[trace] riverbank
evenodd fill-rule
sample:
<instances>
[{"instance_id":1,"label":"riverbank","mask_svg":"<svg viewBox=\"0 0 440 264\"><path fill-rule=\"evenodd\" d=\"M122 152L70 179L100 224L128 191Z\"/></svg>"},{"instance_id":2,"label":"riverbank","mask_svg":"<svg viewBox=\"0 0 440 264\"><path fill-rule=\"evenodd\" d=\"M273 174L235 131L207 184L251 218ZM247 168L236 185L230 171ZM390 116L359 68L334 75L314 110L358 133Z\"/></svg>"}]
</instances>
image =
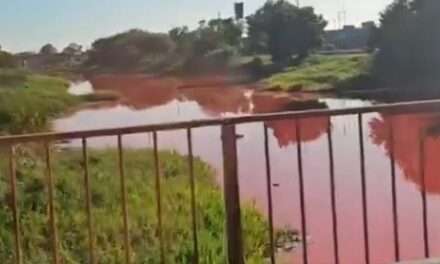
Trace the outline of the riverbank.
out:
<instances>
[{"instance_id":1,"label":"riverbank","mask_svg":"<svg viewBox=\"0 0 440 264\"><path fill-rule=\"evenodd\" d=\"M264 79L262 83L273 90L287 91L318 92L325 92L351 88L356 80L358 80L367 74L371 58L368 54L355 54L353 55L313 55L297 66L289 67Z\"/></svg>"},{"instance_id":2,"label":"riverbank","mask_svg":"<svg viewBox=\"0 0 440 264\"><path fill-rule=\"evenodd\" d=\"M7 133L12 134L36 132L48 129L48 122L53 118L63 113L69 108L78 104L81 100L74 96L70 95L67 91L69 83L63 79L35 74L33 74L15 69L3 70L0 70L0 133Z\"/></svg>"},{"instance_id":3,"label":"riverbank","mask_svg":"<svg viewBox=\"0 0 440 264\"><path fill-rule=\"evenodd\" d=\"M28 133L48 129L52 119L85 102L85 98L94 97L94 93L80 96L74 96L68 92L69 82L56 78L11 70L1 72L2 80L0 98L9 104L2 105L1 112L5 118L3 123L6 133ZM87 238L86 214L84 210L83 179L79 176L83 168L81 152L76 147L64 150L57 147L53 152L53 172L56 178L56 203L61 252L62 258L70 263L87 263ZM22 229L22 242L25 261L31 263L50 262L50 247L44 246L47 242L47 199L45 190L43 150L36 146L18 146L17 169ZM142 262L159 262L160 257L157 231L153 156L151 150L129 150L125 151L127 183L127 188L129 195L130 230L133 259ZM92 188L93 215L97 233L97 256L104 262L121 262L124 255L122 240L123 233L120 214L119 179L116 174L117 154L115 148L99 150L92 149L90 153L90 173ZM167 262L174 263L191 263L192 241L188 164L186 157L170 152L162 152L160 156L164 190L162 199L164 221L163 225ZM195 163L198 226L200 263L225 263L224 228L224 207L222 193L215 176L215 172L207 164L197 159ZM243 207L247 263L263 263L268 256L267 229L268 225L261 212L244 202ZM0 251L0 259L12 260L13 238L11 232L0 232L0 241L5 244ZM0 209L0 214L5 221L0 221L1 230L10 231L12 226L10 208L5 204ZM3 153L0 164L0 175L7 171L7 155ZM0 188L0 199L8 200L8 190ZM291 242L292 238L281 232L276 236ZM7 186L7 175L1 175L2 186ZM107 91L97 91L101 93L114 94Z\"/></svg>"},{"instance_id":4,"label":"riverbank","mask_svg":"<svg viewBox=\"0 0 440 264\"><path fill-rule=\"evenodd\" d=\"M32 73L18 69L0 69L0 134L14 134L31 133L45 131L50 129L49 124L51 120L86 102L96 102L117 100L118 96L108 92L100 92L84 95L74 95L68 92L70 82L60 77L56 77Z\"/></svg>"},{"instance_id":5,"label":"riverbank","mask_svg":"<svg viewBox=\"0 0 440 264\"><path fill-rule=\"evenodd\" d=\"M52 166L55 179L55 202L60 251L63 259L70 263L86 263L88 259L88 241L87 216L85 206L82 153L79 149L60 150L53 151ZM137 263L160 263L159 237L157 226L157 207L154 156L151 150L126 150L124 154L130 230L130 243L132 251L132 259ZM92 201L92 214L96 237L96 253L100 262L109 263L122 263L124 255L121 209L120 183L116 150L90 150L89 161ZM160 152L160 163L162 194L162 224L166 261L170 263L191 263L193 248L190 182L187 158L172 152ZM40 157L43 150L38 148L19 148L17 162L18 190L24 261L28 263L47 263L51 261L51 251L47 244L47 200L45 188L45 166ZM216 183L214 170L201 160L196 159L194 165L196 181L196 201L200 263L225 263L224 224L225 214L221 190ZM263 263L269 251L267 240L267 223L259 212L250 205L242 205L245 241L246 263ZM11 212L5 202L0 207L0 242L5 243L0 249L0 259L6 262L12 258L13 240L11 231L12 223ZM2 200L8 200L8 190L0 187L0 196ZM2 171L6 171L6 158L2 158L0 163ZM0 177L1 186L7 186L6 176Z\"/></svg>"},{"instance_id":6,"label":"riverbank","mask_svg":"<svg viewBox=\"0 0 440 264\"><path fill-rule=\"evenodd\" d=\"M428 100L436 98L440 98L440 93L438 86L440 79L436 77L413 78L412 80L403 82L403 81L390 82L382 79L373 71L373 55L365 54L354 54L350 55L313 55L297 66L287 68L279 72L273 73L259 82L263 90L267 90L277 93L312 93L318 96L330 96L338 98L348 98L386 102L395 102L421 100Z\"/></svg>"}]
</instances>

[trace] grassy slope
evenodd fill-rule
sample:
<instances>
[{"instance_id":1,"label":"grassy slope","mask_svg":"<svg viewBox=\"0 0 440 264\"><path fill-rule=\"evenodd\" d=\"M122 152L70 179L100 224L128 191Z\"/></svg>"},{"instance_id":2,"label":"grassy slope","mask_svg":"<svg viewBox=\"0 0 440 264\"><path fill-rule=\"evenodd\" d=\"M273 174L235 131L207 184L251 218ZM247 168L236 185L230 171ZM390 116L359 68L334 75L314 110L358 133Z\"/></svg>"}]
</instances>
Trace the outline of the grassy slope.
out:
<instances>
[{"instance_id":1,"label":"grassy slope","mask_svg":"<svg viewBox=\"0 0 440 264\"><path fill-rule=\"evenodd\" d=\"M54 151L53 170L56 181L56 207L61 253L64 263L87 263L88 246L87 217L85 209L81 152L76 150ZM151 151L142 151L126 150L125 155L125 163L128 195L131 248L134 263L159 263L159 242L157 232L156 199L153 156ZM89 156L90 173L92 189L93 217L97 238L97 252L100 263L122 263L124 254L121 211L120 180L117 165L117 152L112 150L92 151ZM18 180L20 215L20 220L22 227L22 241L25 263L50 263L50 249L47 213L47 196L45 187L44 164L38 157L44 156L34 148L33 152L21 150L18 165ZM187 160L176 154L168 152L160 153L162 176L162 203L164 238L166 250L167 263L191 263L192 245L189 180ZM202 263L225 263L224 226L224 210L222 193L216 186L212 169L197 159L195 163L199 247ZM253 207L245 206L243 212L246 246L246 263L263 263L267 249L267 223ZM11 210L3 201L0 205L0 258L4 264L11 261L13 244ZM9 200L6 178L5 159L1 158L0 183L0 200L5 201Z\"/></svg>"},{"instance_id":2,"label":"grassy slope","mask_svg":"<svg viewBox=\"0 0 440 264\"><path fill-rule=\"evenodd\" d=\"M38 75L31 74L17 70L8 70L0 69L0 133L16 133L35 132L45 129L50 119L64 112L68 108L74 105L78 102L77 98L67 93L68 83L62 79Z\"/></svg>"},{"instance_id":3,"label":"grassy slope","mask_svg":"<svg viewBox=\"0 0 440 264\"><path fill-rule=\"evenodd\" d=\"M331 55L327 56L323 55L314 55L298 66L289 68L283 72L274 75L265 80L271 87L278 86L285 90L298 89L300 88L305 91L315 91L326 90L334 88L339 88L364 73L368 67L369 57L368 55Z\"/></svg>"}]
</instances>

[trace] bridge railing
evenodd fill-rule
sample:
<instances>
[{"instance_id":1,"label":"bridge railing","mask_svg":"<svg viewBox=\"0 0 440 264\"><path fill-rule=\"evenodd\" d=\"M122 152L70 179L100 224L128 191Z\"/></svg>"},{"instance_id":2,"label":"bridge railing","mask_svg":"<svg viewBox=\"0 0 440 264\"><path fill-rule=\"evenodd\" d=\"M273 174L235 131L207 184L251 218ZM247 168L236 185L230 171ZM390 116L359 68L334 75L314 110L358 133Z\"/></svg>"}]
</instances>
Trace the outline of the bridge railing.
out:
<instances>
[{"instance_id":1,"label":"bridge railing","mask_svg":"<svg viewBox=\"0 0 440 264\"><path fill-rule=\"evenodd\" d=\"M360 160L359 168L361 173L362 193L363 232L365 259L365 263L371 263L368 215L367 190L365 167L365 157L363 119L364 114L377 112L395 114L440 112L440 100L378 105L368 107L328 110L313 110L252 115L246 116L161 124L97 130L34 134L0 137L0 147L9 149L9 189L12 202L13 230L15 246L14 251L14 263L22 264L21 228L19 218L20 211L18 206L16 157L15 150L17 145L27 143L38 143L43 145L45 150L46 179L48 194L48 213L52 259L55 264L61 263L54 202L54 176L52 172L51 146L57 142L77 139L81 140L84 176L84 184L89 240L89 263L98 263L96 256L95 233L92 218L92 204L88 157L88 139L112 135L117 138L118 162L121 191L122 217L124 228L124 241L125 263L131 263L130 235L128 221L126 178L124 168L124 155L123 136L148 132L153 134L153 150L155 163L156 197L160 201L161 197L160 188L161 174L159 168L159 155L158 134L165 131L176 130L186 130L189 166L191 202L193 249L193 263L199 263L199 241L197 232L195 178L194 174L193 129L205 127L220 126L222 130L222 138L224 169L224 191L226 214L227 252L229 263L237 264L244 263L238 167L236 126L242 124L264 122L278 120L296 120L297 152L302 241L306 241L308 223L306 215L307 203L304 190L303 153L301 138L302 124L309 118L321 116L329 117L347 115L357 115L358 125ZM329 120L327 132L328 151L331 198L332 226L334 257L330 262L340 263L340 255L337 206L335 189L334 150L331 127ZM268 229L270 250L268 258L272 264L276 262L272 192L272 173L270 161L270 149L268 137L268 127L264 125L264 150L267 185L268 215ZM390 174L392 181L394 248L395 261L401 261L401 251L399 236L396 189L396 172L393 147L391 148L390 160L392 165ZM426 257L430 257L426 197L426 191L423 190L423 207L424 253ZM165 260L165 251L162 239L161 210L157 211L160 247L162 264ZM308 252L307 243L302 243L302 255L303 263L310 263ZM423 163L424 155L423 144L421 144L421 158ZM392 128L389 136L393 142Z\"/></svg>"}]
</instances>

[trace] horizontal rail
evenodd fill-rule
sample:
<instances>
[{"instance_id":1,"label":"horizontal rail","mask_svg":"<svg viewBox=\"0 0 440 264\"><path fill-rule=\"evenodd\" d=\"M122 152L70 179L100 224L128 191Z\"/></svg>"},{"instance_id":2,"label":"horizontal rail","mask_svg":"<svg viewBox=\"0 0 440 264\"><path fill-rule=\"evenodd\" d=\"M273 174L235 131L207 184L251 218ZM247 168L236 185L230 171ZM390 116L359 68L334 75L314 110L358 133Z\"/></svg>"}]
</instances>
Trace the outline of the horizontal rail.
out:
<instances>
[{"instance_id":1,"label":"horizontal rail","mask_svg":"<svg viewBox=\"0 0 440 264\"><path fill-rule=\"evenodd\" d=\"M4 145L40 141L51 141L77 139L109 136L133 134L144 133L159 131L174 130L214 126L218 126L239 124L288 119L295 118L308 118L322 116L335 116L360 114L377 112L398 113L403 113L410 112L415 113L440 111L440 100L429 100L425 101L419 101L389 104L380 104L372 106L350 108L338 109L292 111L276 113L247 115L235 117L196 120L180 122L176 122L138 126L92 130L88 130L56 133L42 133L23 135L8 136L0 137L0 145Z\"/></svg>"}]
</instances>

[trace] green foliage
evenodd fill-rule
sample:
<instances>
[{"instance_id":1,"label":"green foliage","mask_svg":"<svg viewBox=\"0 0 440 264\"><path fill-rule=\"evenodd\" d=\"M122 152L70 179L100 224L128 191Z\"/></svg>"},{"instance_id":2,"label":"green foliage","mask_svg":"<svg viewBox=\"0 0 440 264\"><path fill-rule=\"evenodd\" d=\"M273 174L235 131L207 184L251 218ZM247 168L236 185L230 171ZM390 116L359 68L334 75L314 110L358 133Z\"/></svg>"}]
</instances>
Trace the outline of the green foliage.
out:
<instances>
[{"instance_id":1,"label":"green foliage","mask_svg":"<svg viewBox=\"0 0 440 264\"><path fill-rule=\"evenodd\" d=\"M324 29L327 23L322 16L316 15L313 8L309 7L300 8L284 0L277 0L275 1L267 1L263 7L256 11L257 12L247 18L249 28L248 47L251 51L258 53L268 53L272 55L273 61L279 63L288 62L294 54L301 58L306 57L311 50L320 46L322 42L322 37Z\"/></svg>"},{"instance_id":2,"label":"green foliage","mask_svg":"<svg viewBox=\"0 0 440 264\"><path fill-rule=\"evenodd\" d=\"M178 27L169 31L170 38L173 39L177 46L177 51L182 61L182 68L185 72L189 70L199 73L205 71L215 71L225 69L229 64L231 58L241 47L243 29L243 25L239 22L234 21L231 17L227 19L213 19L209 21L200 21L198 28L193 31L189 31L188 27Z\"/></svg>"},{"instance_id":3,"label":"green foliage","mask_svg":"<svg viewBox=\"0 0 440 264\"><path fill-rule=\"evenodd\" d=\"M65 111L69 107L73 106L77 101L74 96L69 95L67 92L68 83L61 79L50 77L37 75L33 75L17 70L0 70L0 133L11 133L15 134L22 133L37 132L45 129L50 119Z\"/></svg>"},{"instance_id":4,"label":"green foliage","mask_svg":"<svg viewBox=\"0 0 440 264\"><path fill-rule=\"evenodd\" d=\"M271 86L280 86L283 90L296 89L300 89L308 91L315 90L322 90L345 87L349 81L350 82L357 78L361 75L367 73L369 68L370 62L369 56L363 55L334 55L328 56L320 55L316 55L309 58L299 65L294 67L288 68L285 72L273 75L273 76L266 80Z\"/></svg>"},{"instance_id":5,"label":"green foliage","mask_svg":"<svg viewBox=\"0 0 440 264\"><path fill-rule=\"evenodd\" d=\"M143 66L142 63L149 62L150 64L166 58L175 48L174 42L169 38L167 34L153 33L140 30L131 30L129 31L105 38L97 40L93 43L88 64L91 65L103 68L112 68L121 70L125 70Z\"/></svg>"},{"instance_id":6,"label":"green foliage","mask_svg":"<svg viewBox=\"0 0 440 264\"><path fill-rule=\"evenodd\" d=\"M381 24L375 35L375 44L379 51L375 60L374 66L375 73L385 81L394 82L398 81L402 83L419 79L438 78L440 71L440 27L436 26L440 24L440 1L434 0L395 0L383 13L381 17Z\"/></svg>"},{"instance_id":7,"label":"green foliage","mask_svg":"<svg viewBox=\"0 0 440 264\"><path fill-rule=\"evenodd\" d=\"M3 69L1 70L0 71L0 89L2 89L10 87L16 87L20 85L24 84L27 79L26 73L23 71L18 70L14 69Z\"/></svg>"},{"instance_id":8,"label":"green foliage","mask_svg":"<svg viewBox=\"0 0 440 264\"><path fill-rule=\"evenodd\" d=\"M11 68L16 66L17 64L15 57L11 54L7 52L3 51L0 50L0 68Z\"/></svg>"},{"instance_id":9,"label":"green foliage","mask_svg":"<svg viewBox=\"0 0 440 264\"><path fill-rule=\"evenodd\" d=\"M52 44L47 44L43 46L40 50L40 54L49 55L53 55L59 52L58 51Z\"/></svg>"},{"instance_id":10,"label":"green foliage","mask_svg":"<svg viewBox=\"0 0 440 264\"><path fill-rule=\"evenodd\" d=\"M235 22L233 18L222 19L213 19L208 22L208 26L220 36L221 41L225 45L236 47L239 47L241 44L241 39L243 32L243 25L239 22Z\"/></svg>"},{"instance_id":11,"label":"green foliage","mask_svg":"<svg viewBox=\"0 0 440 264\"><path fill-rule=\"evenodd\" d=\"M73 150L53 151L53 173L55 180L55 204L60 245L63 264L88 263L88 234L84 187L83 164L81 151ZM144 150L126 150L124 154L129 217L130 241L133 263L160 263L155 172L153 152ZM116 150L97 150L89 152L89 169L91 181L92 205L92 217L95 229L97 255L100 263L123 263L124 253L120 182ZM22 230L22 243L25 263L49 263L51 255L50 234L47 221L48 205L44 163L39 157L43 156L38 149L21 148L17 166L20 218ZM192 235L191 201L187 160L175 153L163 152L160 156L163 232L166 263L192 263L193 242ZM213 169L196 158L195 165L198 235L199 241L200 263L226 263L225 254L224 220L225 216L222 193L216 186ZM252 207L245 205L243 209L246 263L264 263L267 251L267 224L261 215ZM11 263L13 243L11 211L8 205L9 198L5 173L0 178L0 197L4 202L0 204L0 258L5 263ZM2 172L6 171L5 163L2 163Z\"/></svg>"},{"instance_id":12,"label":"green foliage","mask_svg":"<svg viewBox=\"0 0 440 264\"><path fill-rule=\"evenodd\" d=\"M201 21L198 28L193 31L189 31L188 27L178 27L169 31L170 38L174 40L177 45L179 51L188 58L193 57L200 57L205 55L210 52L227 47L234 47L239 48L241 44L242 28L244 26L230 18L226 19L213 19L207 22L205 21Z\"/></svg>"}]
</instances>

